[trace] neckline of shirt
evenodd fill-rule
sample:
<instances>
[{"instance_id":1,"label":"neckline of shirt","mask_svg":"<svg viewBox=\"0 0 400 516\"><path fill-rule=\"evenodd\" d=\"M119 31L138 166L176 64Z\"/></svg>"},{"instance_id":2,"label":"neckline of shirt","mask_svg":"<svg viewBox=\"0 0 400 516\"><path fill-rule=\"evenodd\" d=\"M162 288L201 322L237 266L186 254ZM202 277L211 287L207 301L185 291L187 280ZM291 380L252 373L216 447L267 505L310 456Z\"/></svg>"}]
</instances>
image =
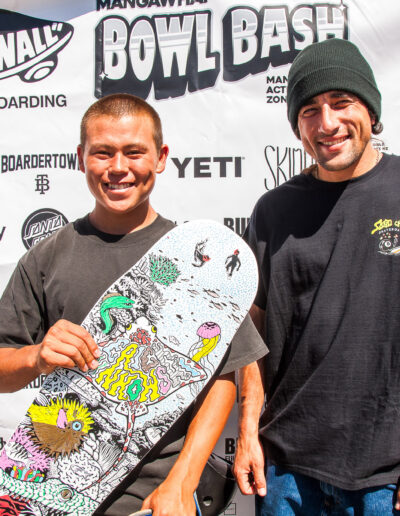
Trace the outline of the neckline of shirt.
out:
<instances>
[{"instance_id":1,"label":"neckline of shirt","mask_svg":"<svg viewBox=\"0 0 400 516\"><path fill-rule=\"evenodd\" d=\"M150 224L136 231L129 233L120 235L110 234L97 229L90 221L89 214L88 214L77 221L76 229L80 234L88 237L100 245L129 246L148 239L149 234L160 229L167 223L167 219L158 214L154 221Z\"/></svg>"},{"instance_id":2,"label":"neckline of shirt","mask_svg":"<svg viewBox=\"0 0 400 516\"><path fill-rule=\"evenodd\" d=\"M343 189L344 186L352 187L370 180L380 174L386 166L390 158L388 154L382 152L382 157L377 164L365 173L359 176L343 181L336 182L326 181L319 179L315 178L311 173L306 176L308 180L314 184L323 188L327 188L334 189L336 188Z\"/></svg>"}]
</instances>

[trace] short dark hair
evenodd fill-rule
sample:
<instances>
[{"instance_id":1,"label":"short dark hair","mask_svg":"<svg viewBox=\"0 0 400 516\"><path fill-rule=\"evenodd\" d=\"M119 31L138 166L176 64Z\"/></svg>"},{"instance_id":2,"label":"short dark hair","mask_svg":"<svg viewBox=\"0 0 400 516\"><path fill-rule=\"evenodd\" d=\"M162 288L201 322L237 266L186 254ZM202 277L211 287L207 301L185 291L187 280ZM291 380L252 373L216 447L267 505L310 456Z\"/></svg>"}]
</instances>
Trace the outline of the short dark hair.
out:
<instances>
[{"instance_id":1,"label":"short dark hair","mask_svg":"<svg viewBox=\"0 0 400 516\"><path fill-rule=\"evenodd\" d=\"M383 124L378 119L372 126L372 134L376 135L380 134L383 130ZM368 110L369 113L371 118L375 118L376 121L377 119L377 118L375 114L370 110Z\"/></svg>"},{"instance_id":2,"label":"short dark hair","mask_svg":"<svg viewBox=\"0 0 400 516\"><path fill-rule=\"evenodd\" d=\"M163 141L162 127L160 117L153 107L149 105L146 101L141 98L130 94L118 93L103 97L91 105L87 110L83 116L80 127L80 144L83 149L85 145L87 132L87 124L90 119L102 116L108 116L116 118L121 118L128 115L145 115L151 118L153 125L153 136L157 151L160 151Z\"/></svg>"}]
</instances>

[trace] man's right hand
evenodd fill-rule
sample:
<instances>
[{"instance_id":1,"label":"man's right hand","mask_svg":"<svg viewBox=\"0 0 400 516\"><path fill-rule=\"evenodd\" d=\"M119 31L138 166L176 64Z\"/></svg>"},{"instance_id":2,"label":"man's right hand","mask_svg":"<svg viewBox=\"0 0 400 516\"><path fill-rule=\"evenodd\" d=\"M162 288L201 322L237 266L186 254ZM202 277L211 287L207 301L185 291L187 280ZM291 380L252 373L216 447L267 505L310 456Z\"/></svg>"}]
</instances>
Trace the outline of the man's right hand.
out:
<instances>
[{"instance_id":1,"label":"man's right hand","mask_svg":"<svg viewBox=\"0 0 400 516\"><path fill-rule=\"evenodd\" d=\"M252 495L257 494L260 496L265 496L267 492L265 475L264 470L265 460L262 446L257 436L252 439L247 438L239 438L237 445L233 471L241 493L245 495Z\"/></svg>"},{"instance_id":2,"label":"man's right hand","mask_svg":"<svg viewBox=\"0 0 400 516\"><path fill-rule=\"evenodd\" d=\"M61 319L54 324L47 332L42 342L37 347L36 366L40 374L49 374L57 367L72 368L76 366L80 368L82 372L86 372L90 369L95 369L98 365L97 359L100 355L100 350L90 334L82 327L66 320Z\"/></svg>"}]
</instances>

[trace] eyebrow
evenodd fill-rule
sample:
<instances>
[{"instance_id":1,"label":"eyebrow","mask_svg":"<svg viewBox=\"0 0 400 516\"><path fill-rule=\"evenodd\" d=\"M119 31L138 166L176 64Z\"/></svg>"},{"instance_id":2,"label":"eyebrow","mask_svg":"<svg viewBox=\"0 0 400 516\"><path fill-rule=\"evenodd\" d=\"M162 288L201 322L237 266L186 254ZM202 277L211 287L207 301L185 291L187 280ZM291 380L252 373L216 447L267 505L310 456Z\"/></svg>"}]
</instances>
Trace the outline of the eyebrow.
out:
<instances>
[{"instance_id":1,"label":"eyebrow","mask_svg":"<svg viewBox=\"0 0 400 516\"><path fill-rule=\"evenodd\" d=\"M147 150L147 146L142 143L137 142L133 142L124 146L123 149L125 151L133 149L134 150L145 151ZM100 148L100 149L104 149L110 151L115 150L115 145L99 142L94 142L91 147L92 149L96 150Z\"/></svg>"},{"instance_id":2,"label":"eyebrow","mask_svg":"<svg viewBox=\"0 0 400 516\"><path fill-rule=\"evenodd\" d=\"M354 97L355 95L353 93L342 90L333 90L332 93L332 98L333 98ZM317 102L316 99L318 95L317 95L313 97L304 102L303 106L308 106L313 104Z\"/></svg>"}]
</instances>

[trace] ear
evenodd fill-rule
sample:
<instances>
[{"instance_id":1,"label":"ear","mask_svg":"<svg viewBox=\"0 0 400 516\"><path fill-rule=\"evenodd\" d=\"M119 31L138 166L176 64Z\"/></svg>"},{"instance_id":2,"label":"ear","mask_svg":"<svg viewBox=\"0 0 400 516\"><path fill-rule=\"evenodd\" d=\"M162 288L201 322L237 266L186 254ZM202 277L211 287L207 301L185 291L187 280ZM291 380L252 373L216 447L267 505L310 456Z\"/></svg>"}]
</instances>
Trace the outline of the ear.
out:
<instances>
[{"instance_id":1,"label":"ear","mask_svg":"<svg viewBox=\"0 0 400 516\"><path fill-rule=\"evenodd\" d=\"M169 149L167 145L163 144L160 149L157 166L156 167L156 173L161 174L165 169L167 157L169 153Z\"/></svg>"},{"instance_id":2,"label":"ear","mask_svg":"<svg viewBox=\"0 0 400 516\"><path fill-rule=\"evenodd\" d=\"M77 150L78 159L79 165L80 170L84 173L85 173L85 169L83 157L83 150L81 145L78 145Z\"/></svg>"}]
</instances>

